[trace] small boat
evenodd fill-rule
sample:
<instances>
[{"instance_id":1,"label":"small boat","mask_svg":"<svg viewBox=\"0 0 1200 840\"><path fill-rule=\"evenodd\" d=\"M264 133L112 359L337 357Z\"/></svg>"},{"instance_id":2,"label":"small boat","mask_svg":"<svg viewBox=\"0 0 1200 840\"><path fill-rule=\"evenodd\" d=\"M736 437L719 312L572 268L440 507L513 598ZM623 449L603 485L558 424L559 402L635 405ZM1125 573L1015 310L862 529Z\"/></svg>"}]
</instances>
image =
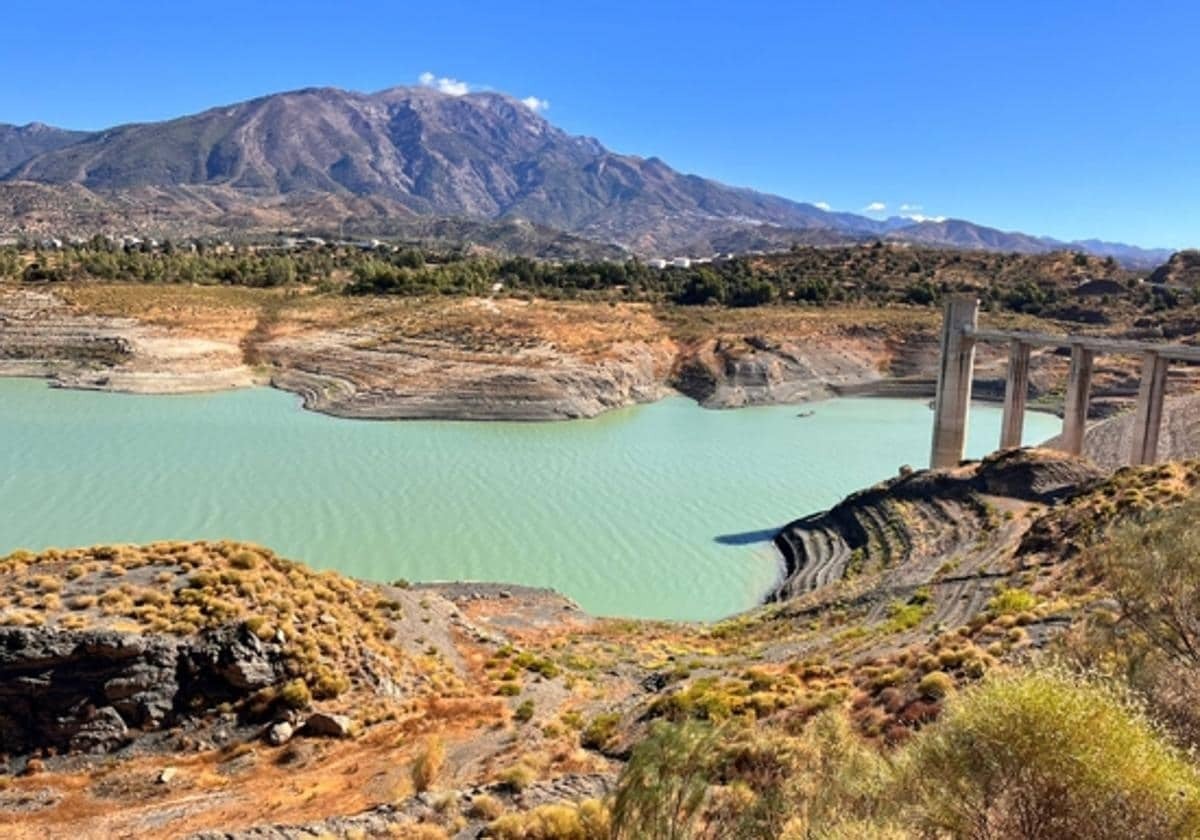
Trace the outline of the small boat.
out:
<instances>
[{"instance_id":1,"label":"small boat","mask_svg":"<svg viewBox=\"0 0 1200 840\"><path fill-rule=\"evenodd\" d=\"M799 418L806 418L811 417L816 413L812 410L806 410L799 412L796 416Z\"/></svg>"}]
</instances>

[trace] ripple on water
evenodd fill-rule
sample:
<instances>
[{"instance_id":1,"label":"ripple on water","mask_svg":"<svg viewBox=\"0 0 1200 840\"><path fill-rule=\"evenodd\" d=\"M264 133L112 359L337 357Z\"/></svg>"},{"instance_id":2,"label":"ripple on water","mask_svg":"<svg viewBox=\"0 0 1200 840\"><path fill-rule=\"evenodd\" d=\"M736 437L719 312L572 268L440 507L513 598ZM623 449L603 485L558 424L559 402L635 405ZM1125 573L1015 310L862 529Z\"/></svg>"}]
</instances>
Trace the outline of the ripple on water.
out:
<instances>
[{"instance_id":1,"label":"ripple on water","mask_svg":"<svg viewBox=\"0 0 1200 840\"><path fill-rule=\"evenodd\" d=\"M266 388L198 396L151 397L55 390L31 380L0 380L0 550L157 539L230 538L258 541L298 560L368 578L499 580L556 587L595 613L706 620L752 606L776 578L779 563L768 541L717 539L766 532L892 474L901 463L922 464L927 454L930 412L921 400L840 400L820 403L812 417L797 419L795 406L709 412L682 398L612 412L597 419L559 423L375 422L342 420L301 411L292 396ZM998 437L999 410L977 406L972 415L972 452L980 454ZM1056 419L1031 413L1025 428L1031 441L1057 432Z\"/></svg>"}]
</instances>

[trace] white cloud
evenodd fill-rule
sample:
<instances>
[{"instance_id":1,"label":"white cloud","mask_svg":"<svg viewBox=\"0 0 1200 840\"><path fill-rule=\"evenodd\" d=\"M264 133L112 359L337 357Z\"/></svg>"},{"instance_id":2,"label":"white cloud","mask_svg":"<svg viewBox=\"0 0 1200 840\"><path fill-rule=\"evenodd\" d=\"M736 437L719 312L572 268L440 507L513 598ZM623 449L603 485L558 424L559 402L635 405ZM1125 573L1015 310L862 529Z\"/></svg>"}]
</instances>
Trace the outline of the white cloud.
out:
<instances>
[{"instance_id":1,"label":"white cloud","mask_svg":"<svg viewBox=\"0 0 1200 840\"><path fill-rule=\"evenodd\" d=\"M831 210L831 206L829 203L822 201L813 202L813 205L819 209L827 212Z\"/></svg>"},{"instance_id":2,"label":"white cloud","mask_svg":"<svg viewBox=\"0 0 1200 840\"><path fill-rule=\"evenodd\" d=\"M902 214L904 218L920 223L923 222L932 222L936 223L945 221L947 217L945 216L928 216L918 213L910 213L906 214Z\"/></svg>"},{"instance_id":3,"label":"white cloud","mask_svg":"<svg viewBox=\"0 0 1200 840\"><path fill-rule=\"evenodd\" d=\"M901 213L918 213L923 209L923 205L906 203L900 205L899 209Z\"/></svg>"},{"instance_id":4,"label":"white cloud","mask_svg":"<svg viewBox=\"0 0 1200 840\"><path fill-rule=\"evenodd\" d=\"M869 213L881 213L887 210L887 206L885 203L878 201L873 201L863 208L862 212Z\"/></svg>"},{"instance_id":5,"label":"white cloud","mask_svg":"<svg viewBox=\"0 0 1200 840\"><path fill-rule=\"evenodd\" d=\"M440 93L456 97L465 95L474 90L490 90L486 86L482 87L451 77L440 77L429 71L425 71L418 76L418 82L420 86L436 90ZM534 112L540 112L550 109L550 101L534 96L528 96L519 101Z\"/></svg>"},{"instance_id":6,"label":"white cloud","mask_svg":"<svg viewBox=\"0 0 1200 840\"><path fill-rule=\"evenodd\" d=\"M462 96L468 93L470 89L468 83L453 78L436 76L431 72L425 71L417 78L421 86L432 88L444 94L455 96Z\"/></svg>"}]
</instances>

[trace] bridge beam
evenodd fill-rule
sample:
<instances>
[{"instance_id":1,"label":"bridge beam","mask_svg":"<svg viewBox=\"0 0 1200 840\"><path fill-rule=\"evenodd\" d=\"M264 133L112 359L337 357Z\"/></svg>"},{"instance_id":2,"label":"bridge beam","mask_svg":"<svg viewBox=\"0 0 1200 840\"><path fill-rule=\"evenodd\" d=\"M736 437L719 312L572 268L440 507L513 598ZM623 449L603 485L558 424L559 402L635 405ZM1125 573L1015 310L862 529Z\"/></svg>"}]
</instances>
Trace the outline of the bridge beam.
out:
<instances>
[{"instance_id":1,"label":"bridge beam","mask_svg":"<svg viewBox=\"0 0 1200 840\"><path fill-rule=\"evenodd\" d=\"M939 369L934 411L934 424L930 463L933 468L956 467L964 457L975 353L975 340L965 333L965 329L974 329L977 325L979 302L973 295L951 295L945 304Z\"/></svg>"},{"instance_id":2,"label":"bridge beam","mask_svg":"<svg viewBox=\"0 0 1200 840\"><path fill-rule=\"evenodd\" d=\"M1062 450L1075 455L1081 454L1082 450L1090 397L1090 389L1095 351L1077 343L1072 345L1070 370L1067 385L1062 436Z\"/></svg>"},{"instance_id":3,"label":"bridge beam","mask_svg":"<svg viewBox=\"0 0 1200 840\"><path fill-rule=\"evenodd\" d=\"M1144 353L1140 385L1135 413L1133 442L1130 460L1132 464L1150 464L1156 461L1168 372L1169 361L1154 351Z\"/></svg>"},{"instance_id":4,"label":"bridge beam","mask_svg":"<svg viewBox=\"0 0 1200 840\"><path fill-rule=\"evenodd\" d=\"M1018 339L1013 339L1010 343L1010 349L1007 373L1000 444L1001 449L1015 448L1020 447L1023 435L1023 425L1027 399L1029 376L1030 345Z\"/></svg>"}]
</instances>

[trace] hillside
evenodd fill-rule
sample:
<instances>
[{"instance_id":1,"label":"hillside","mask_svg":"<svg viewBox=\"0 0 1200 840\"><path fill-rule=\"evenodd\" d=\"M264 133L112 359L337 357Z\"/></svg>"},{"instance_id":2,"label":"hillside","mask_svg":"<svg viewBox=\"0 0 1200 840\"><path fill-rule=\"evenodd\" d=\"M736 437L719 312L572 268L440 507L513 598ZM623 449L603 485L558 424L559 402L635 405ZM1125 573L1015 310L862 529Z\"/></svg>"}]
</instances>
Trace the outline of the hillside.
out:
<instances>
[{"instance_id":1,"label":"hillside","mask_svg":"<svg viewBox=\"0 0 1200 840\"><path fill-rule=\"evenodd\" d=\"M77 142L86 136L86 132L70 131L49 126L39 123L33 123L23 126L0 124L0 176L26 161L43 153L50 152Z\"/></svg>"},{"instance_id":2,"label":"hillside","mask_svg":"<svg viewBox=\"0 0 1200 840\"><path fill-rule=\"evenodd\" d=\"M10 199L0 229L81 234L120 231L119 225L178 235L300 226L341 229L348 218L361 228L385 233L412 214L482 220L519 219L648 255L688 252L699 256L764 239L773 244L851 242L873 237L959 248L1039 253L1064 247L1064 243L989 228L964 221L934 222L895 218L881 220L839 212L678 172L659 159L613 153L593 138L568 135L514 98L488 91L453 97L424 87L396 87L370 94L327 88L313 88L266 96L159 123L131 124L85 134L38 127L0 129L0 177L8 187L29 191L33 183L56 190L50 213L25 212ZM1117 256L1129 265L1157 265L1167 253L1104 243L1080 243L1073 247Z\"/></svg>"},{"instance_id":3,"label":"hillside","mask_svg":"<svg viewBox=\"0 0 1200 840\"><path fill-rule=\"evenodd\" d=\"M1192 290L1200 288L1200 251L1192 250L1185 250L1172 255L1169 260L1154 270L1147 279L1151 283L1182 287Z\"/></svg>"},{"instance_id":4,"label":"hillside","mask_svg":"<svg viewBox=\"0 0 1200 840\"><path fill-rule=\"evenodd\" d=\"M0 746L7 754L0 807L22 815L13 837L92 836L357 837L623 838L655 836L655 819L742 827L742 837L780 837L771 819L843 829L843 837L917 837L948 808L966 803L965 819L1001 827L1016 817L1007 798L958 800L940 790L949 778L970 792L981 769L941 768L927 757L975 706L998 694L1003 723L971 726L968 753L947 746L943 761L965 762L995 748L1002 780L1013 757L1032 773L1059 766L1057 783L1088 797L1100 778L1121 792L1115 810L1101 797L1063 804L1037 780L1010 790L1056 802L1054 820L1092 826L1089 837L1186 837L1200 816L1196 770L1139 728L1102 690L1029 667L1057 652L1102 663L1104 616L1126 608L1135 592L1096 557L1138 534L1145 515L1188 516L1199 474L1194 462L1128 470L1111 477L1059 453L1012 452L952 470L901 476L787 528L789 574L774 604L710 625L593 619L551 592L485 584L380 585L312 571L264 548L231 542L162 543L16 553L0 560L0 675L23 692L0 692ZM674 784L693 785L694 804L671 804ZM835 562L805 544L833 546L852 562ZM825 789L831 801L809 801L806 784ZM1135 766L1167 775L1168 781L1129 775ZM1182 708L1172 731L1196 717Z\"/></svg>"}]
</instances>

